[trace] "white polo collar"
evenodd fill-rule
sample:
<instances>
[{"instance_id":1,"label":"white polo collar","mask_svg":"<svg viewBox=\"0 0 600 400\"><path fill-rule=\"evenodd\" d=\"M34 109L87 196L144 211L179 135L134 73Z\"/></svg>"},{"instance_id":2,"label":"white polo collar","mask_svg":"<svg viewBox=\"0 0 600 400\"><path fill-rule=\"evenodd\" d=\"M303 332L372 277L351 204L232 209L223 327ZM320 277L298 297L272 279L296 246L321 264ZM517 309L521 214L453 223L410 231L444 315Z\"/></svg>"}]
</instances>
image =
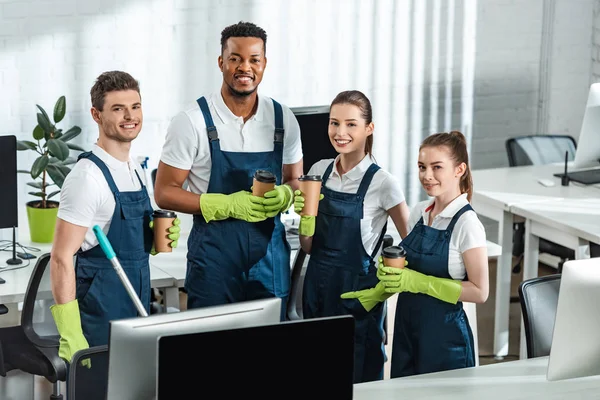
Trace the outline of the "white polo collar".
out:
<instances>
[{"instance_id":1,"label":"white polo collar","mask_svg":"<svg viewBox=\"0 0 600 400\"><path fill-rule=\"evenodd\" d=\"M235 115L227 106L224 101L220 91L213 93L212 98L213 105L215 109L218 116L224 124L229 124L243 119ZM250 118L251 120L262 121L264 118L264 107L263 103L266 99L261 96L257 95L258 106L255 114Z\"/></svg>"},{"instance_id":2,"label":"white polo collar","mask_svg":"<svg viewBox=\"0 0 600 400\"><path fill-rule=\"evenodd\" d=\"M442 212L436 217L447 218L452 219L454 215L468 203L467 197L468 193L463 193L446 206ZM432 199L428 206L422 211L422 216L424 222L428 221L429 215L435 203L435 199Z\"/></svg>"},{"instance_id":3,"label":"white polo collar","mask_svg":"<svg viewBox=\"0 0 600 400\"><path fill-rule=\"evenodd\" d=\"M373 162L372 158L367 154L356 166L349 171L343 175L348 179L354 181L360 181L370 166ZM334 161L334 167L331 173L339 178L340 176L337 169L337 165L340 158L339 154Z\"/></svg>"},{"instance_id":4,"label":"white polo collar","mask_svg":"<svg viewBox=\"0 0 600 400\"><path fill-rule=\"evenodd\" d=\"M94 144L92 151L96 156L106 164L109 168L113 170L117 170L123 166L123 165L128 163L128 162L124 162L117 159L108 153L106 151L96 144ZM135 161L130 157L128 161L132 163Z\"/></svg>"}]
</instances>

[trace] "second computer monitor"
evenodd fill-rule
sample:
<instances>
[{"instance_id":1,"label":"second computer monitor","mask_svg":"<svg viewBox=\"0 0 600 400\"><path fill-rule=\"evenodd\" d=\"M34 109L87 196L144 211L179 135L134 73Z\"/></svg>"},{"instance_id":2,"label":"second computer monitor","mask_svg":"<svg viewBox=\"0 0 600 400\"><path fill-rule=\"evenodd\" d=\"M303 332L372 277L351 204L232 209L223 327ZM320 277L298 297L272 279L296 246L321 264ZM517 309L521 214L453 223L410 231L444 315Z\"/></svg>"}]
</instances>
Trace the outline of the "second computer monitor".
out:
<instances>
[{"instance_id":1,"label":"second computer monitor","mask_svg":"<svg viewBox=\"0 0 600 400\"><path fill-rule=\"evenodd\" d=\"M116 400L142 399L155 399L157 360L157 343L160 336L231 329L278 323L280 319L281 307L281 298L270 298L189 310L175 313L156 314L152 316L110 321L109 356L107 399Z\"/></svg>"},{"instance_id":2,"label":"second computer monitor","mask_svg":"<svg viewBox=\"0 0 600 400\"><path fill-rule=\"evenodd\" d=\"M591 85L581 128L578 140L577 148L573 164L575 168L583 168L600 166L599 159L600 161L600 83L596 83Z\"/></svg>"},{"instance_id":3,"label":"second computer monitor","mask_svg":"<svg viewBox=\"0 0 600 400\"><path fill-rule=\"evenodd\" d=\"M338 154L331 143L328 135L329 117L329 106L309 106L303 107L291 108L300 126L303 155L303 165L304 169L303 173L307 174L311 167L319 160L335 158Z\"/></svg>"},{"instance_id":4,"label":"second computer monitor","mask_svg":"<svg viewBox=\"0 0 600 400\"><path fill-rule=\"evenodd\" d=\"M600 340L598 339L600 330L600 314L597 309L600 302L600 258L583 259L564 262L561 279L558 302L547 373L547 379L551 381L593 375L600 375Z\"/></svg>"},{"instance_id":5,"label":"second computer monitor","mask_svg":"<svg viewBox=\"0 0 600 400\"><path fill-rule=\"evenodd\" d=\"M319 318L284 322L277 324L215 332L205 332L159 338L158 348L159 361L157 384L158 400L193 398L188 394L193 392L195 398L251 399L258 398L265 400L309 400L327 398L339 400L351 400L353 395L354 337L354 318L349 315L335 317Z\"/></svg>"}]
</instances>

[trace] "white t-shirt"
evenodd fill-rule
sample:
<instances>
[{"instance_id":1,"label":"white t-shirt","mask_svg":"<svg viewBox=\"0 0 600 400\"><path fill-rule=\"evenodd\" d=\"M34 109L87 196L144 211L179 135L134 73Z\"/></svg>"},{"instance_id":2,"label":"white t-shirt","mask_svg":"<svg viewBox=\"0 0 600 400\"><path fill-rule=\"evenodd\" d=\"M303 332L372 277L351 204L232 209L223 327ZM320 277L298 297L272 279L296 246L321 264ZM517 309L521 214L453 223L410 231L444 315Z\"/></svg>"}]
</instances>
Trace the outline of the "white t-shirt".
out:
<instances>
[{"instance_id":1,"label":"white t-shirt","mask_svg":"<svg viewBox=\"0 0 600 400\"><path fill-rule=\"evenodd\" d=\"M115 207L114 196L101 170L91 160L83 159L76 163L66 178L62 187L58 215L61 219L73 224L89 228L84 239L81 249L85 251L97 245L98 241L92 229L94 225L99 225L107 235ZM91 151L106 164L120 192L140 191L141 187L135 171L137 171L143 183L145 178L140 165L130 158L129 162L123 162L113 157L96 144Z\"/></svg>"},{"instance_id":2,"label":"white t-shirt","mask_svg":"<svg viewBox=\"0 0 600 400\"><path fill-rule=\"evenodd\" d=\"M379 169L374 175L366 193L363 205L363 218L360 223L361 227L361 236L364 248L367 254L371 255L385 223L388 219L388 210L406 200L400 185L396 178L386 171ZM363 177L373 161L371 157L365 156L361 162L348 172L340 176L335 166L325 184L328 189L345 193L357 193ZM334 160L330 158L316 162L310 169L308 175L323 175L328 167ZM337 166L339 155L335 160Z\"/></svg>"},{"instance_id":3,"label":"white t-shirt","mask_svg":"<svg viewBox=\"0 0 600 400\"><path fill-rule=\"evenodd\" d=\"M453 279L462 280L466 275L466 269L463 260L462 254L466 251L474 248L487 247L486 235L484 227L473 210L469 210L462 214L457 221L455 225L451 236L449 248L449 263L448 268L449 274ZM434 217L431 227L440 230L446 230L452 219L457 212L468 203L466 192L453 200L441 213ZM430 199L419 203L412 208L409 218L409 231L410 233L421 217L423 218L423 224L428 225L430 211L433 209L434 199Z\"/></svg>"},{"instance_id":4,"label":"white t-shirt","mask_svg":"<svg viewBox=\"0 0 600 400\"><path fill-rule=\"evenodd\" d=\"M207 192L211 171L211 161L210 146L205 123L203 115L197 102L193 102L186 109L175 116L169 125L161 157L163 163L176 168L190 171L188 178L190 192L201 194ZM233 152L259 152L272 151L274 147L274 108L271 98L258 95L258 106L255 114L245 124L242 117L238 117L226 106L220 92L207 96L207 102L219 137L221 150ZM288 107L282 105L284 131L283 164L293 164L298 162L303 158L299 125L294 115Z\"/></svg>"}]
</instances>

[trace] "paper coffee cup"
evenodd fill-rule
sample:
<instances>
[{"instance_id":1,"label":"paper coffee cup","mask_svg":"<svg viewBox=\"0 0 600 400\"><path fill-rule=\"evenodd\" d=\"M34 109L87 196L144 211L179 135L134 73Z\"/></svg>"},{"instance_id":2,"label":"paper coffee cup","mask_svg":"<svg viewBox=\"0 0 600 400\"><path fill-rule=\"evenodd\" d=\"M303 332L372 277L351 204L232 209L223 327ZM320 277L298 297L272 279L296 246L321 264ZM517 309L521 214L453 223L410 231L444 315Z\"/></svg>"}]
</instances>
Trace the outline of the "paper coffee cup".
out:
<instances>
[{"instance_id":1,"label":"paper coffee cup","mask_svg":"<svg viewBox=\"0 0 600 400\"><path fill-rule=\"evenodd\" d=\"M276 181L275 175L268 171L264 170L257 170L254 175L253 181L252 192L253 196L264 197L265 193L274 189Z\"/></svg>"},{"instance_id":2,"label":"paper coffee cup","mask_svg":"<svg viewBox=\"0 0 600 400\"><path fill-rule=\"evenodd\" d=\"M317 216L322 183L322 177L319 175L303 175L298 179L299 181L300 189L304 198L304 206L301 213L302 216Z\"/></svg>"},{"instance_id":3,"label":"paper coffee cup","mask_svg":"<svg viewBox=\"0 0 600 400\"><path fill-rule=\"evenodd\" d=\"M385 266L397 268L404 268L405 264L406 253L405 249L401 246L390 246L383 249L382 252L383 262Z\"/></svg>"},{"instance_id":4,"label":"paper coffee cup","mask_svg":"<svg viewBox=\"0 0 600 400\"><path fill-rule=\"evenodd\" d=\"M174 220L177 216L175 212L166 210L159 210L161 209L153 211L153 219L154 223L153 227L154 235L154 244L156 252L172 252L172 248L170 244L172 240L168 238L169 233L168 229L172 226Z\"/></svg>"}]
</instances>

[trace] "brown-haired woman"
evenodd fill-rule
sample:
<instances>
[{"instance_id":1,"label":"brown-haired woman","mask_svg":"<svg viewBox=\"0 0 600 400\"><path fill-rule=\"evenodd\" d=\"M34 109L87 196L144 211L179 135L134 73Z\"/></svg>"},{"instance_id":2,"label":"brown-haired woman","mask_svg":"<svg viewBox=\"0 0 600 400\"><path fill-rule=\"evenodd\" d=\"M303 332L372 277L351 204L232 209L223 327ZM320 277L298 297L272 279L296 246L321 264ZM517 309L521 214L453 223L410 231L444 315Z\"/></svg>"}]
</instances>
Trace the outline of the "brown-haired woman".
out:
<instances>
[{"instance_id":1,"label":"brown-haired woman","mask_svg":"<svg viewBox=\"0 0 600 400\"><path fill-rule=\"evenodd\" d=\"M378 278L386 293L399 293L396 310L391 365L391 377L398 377L474 366L474 340L461 302L484 303L489 291L487 250L485 230L469 203L472 193L472 183L465 137L458 131L439 133L427 137L420 146L418 162L419 176L422 186L432 199L418 203L411 211L409 219L409 234L401 243L407 253L408 269L388 268L380 260Z\"/></svg>"},{"instance_id":2,"label":"brown-haired woman","mask_svg":"<svg viewBox=\"0 0 600 400\"><path fill-rule=\"evenodd\" d=\"M380 300L364 306L355 299L340 299L341 293L373 287L377 284L377 270L374 258L381 244L387 221L390 216L402 238L406 236L409 211L399 183L393 176L376 165L371 155L374 127L370 102L364 94L358 91L346 91L339 94L331 103L328 133L331 143L339 154L335 159L321 160L311 167L308 175L323 175L322 192L323 198L320 202L317 217L302 216L299 228L301 247L311 255L304 282L303 299L303 314L305 318L324 317L351 313L355 318L355 342L354 381L358 383L382 379L385 359L383 332L383 307ZM304 205L303 195L297 190L295 198L295 211L300 213Z\"/></svg>"}]
</instances>

